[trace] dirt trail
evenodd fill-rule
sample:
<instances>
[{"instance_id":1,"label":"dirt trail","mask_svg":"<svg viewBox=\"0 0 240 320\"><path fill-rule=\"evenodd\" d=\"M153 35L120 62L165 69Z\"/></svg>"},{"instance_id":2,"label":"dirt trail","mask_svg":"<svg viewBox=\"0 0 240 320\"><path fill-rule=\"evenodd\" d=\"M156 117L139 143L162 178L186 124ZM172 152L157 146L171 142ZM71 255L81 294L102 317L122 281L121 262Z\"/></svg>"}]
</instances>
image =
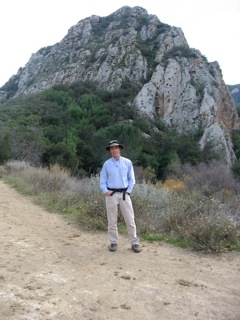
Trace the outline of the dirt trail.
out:
<instances>
[{"instance_id":1,"label":"dirt trail","mask_svg":"<svg viewBox=\"0 0 240 320\"><path fill-rule=\"evenodd\" d=\"M64 320L100 319L129 320L184 320L188 319L207 320L240 320L240 254L235 252L219 255L206 255L189 251L163 244L142 243L143 250L139 255L131 252L128 238L120 236L119 250L113 254L107 250L107 233L94 233L80 230L57 215L48 213L41 208L33 204L32 200L19 194L8 186L0 182L0 320L45 320L49 319Z\"/></svg>"}]
</instances>

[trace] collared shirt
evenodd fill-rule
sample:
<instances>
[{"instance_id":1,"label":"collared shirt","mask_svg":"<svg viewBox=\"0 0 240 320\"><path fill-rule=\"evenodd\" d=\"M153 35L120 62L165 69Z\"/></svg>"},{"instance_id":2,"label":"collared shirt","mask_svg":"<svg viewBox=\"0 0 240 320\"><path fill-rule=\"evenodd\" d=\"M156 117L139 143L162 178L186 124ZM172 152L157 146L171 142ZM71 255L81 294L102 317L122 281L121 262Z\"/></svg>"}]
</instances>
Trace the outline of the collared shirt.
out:
<instances>
[{"instance_id":1,"label":"collared shirt","mask_svg":"<svg viewBox=\"0 0 240 320\"><path fill-rule=\"evenodd\" d=\"M112 157L105 162L102 168L100 175L100 187L104 194L105 193L109 190L106 188L120 189L127 188L126 192L130 194L132 190L135 183L135 177L132 162L128 159L124 157L120 156L117 160Z\"/></svg>"}]
</instances>

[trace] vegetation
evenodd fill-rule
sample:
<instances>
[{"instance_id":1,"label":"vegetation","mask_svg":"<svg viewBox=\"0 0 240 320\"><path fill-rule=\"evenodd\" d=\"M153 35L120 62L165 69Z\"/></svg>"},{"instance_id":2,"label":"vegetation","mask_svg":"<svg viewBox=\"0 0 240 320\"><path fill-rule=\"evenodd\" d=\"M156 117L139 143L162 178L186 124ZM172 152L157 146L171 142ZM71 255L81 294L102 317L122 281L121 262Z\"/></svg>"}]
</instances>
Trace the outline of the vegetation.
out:
<instances>
[{"instance_id":1,"label":"vegetation","mask_svg":"<svg viewBox=\"0 0 240 320\"><path fill-rule=\"evenodd\" d=\"M207 165L201 164L194 167L190 165L180 165L174 169L175 175L169 176L165 183L159 182L154 185L150 183L137 183L131 195L136 216L136 220L139 236L150 241L157 240L162 240L179 245L207 252L222 252L240 248L240 183L235 180L226 166L216 162ZM57 165L51 166L50 169L44 168L33 168L25 162L17 162L11 161L0 168L1 177L19 191L32 196L35 201L52 212L58 212L78 222L80 227L107 231L107 225L104 196L100 191L98 175L80 179L72 176L69 171ZM119 215L120 231L126 233L125 225L121 223L123 218Z\"/></svg>"},{"instance_id":2,"label":"vegetation","mask_svg":"<svg viewBox=\"0 0 240 320\"><path fill-rule=\"evenodd\" d=\"M83 82L75 83L70 86L60 85L37 94L12 100L0 108L0 149L1 153L0 164L4 164L9 160L23 160L35 166L49 167L57 163L61 166L71 171L73 175L80 177L87 176L98 173L104 161L108 155L105 151L105 146L113 137L117 138L127 145L123 155L130 157L135 165L142 168L147 176L151 171L152 181L165 178L171 170L172 163L179 160L181 164L188 163L194 164L210 161L209 155L205 150L201 151L198 143L199 133L192 135L179 135L176 130L167 128L159 121L152 121L138 116L129 105L135 95L138 88L131 87L126 80L120 89L112 92L98 91L92 82Z\"/></svg>"},{"instance_id":3,"label":"vegetation","mask_svg":"<svg viewBox=\"0 0 240 320\"><path fill-rule=\"evenodd\" d=\"M228 85L229 90L237 108L239 116L240 116L240 85L238 84L236 85Z\"/></svg>"},{"instance_id":4,"label":"vegetation","mask_svg":"<svg viewBox=\"0 0 240 320\"><path fill-rule=\"evenodd\" d=\"M163 62L167 63L167 60L171 58L174 58L178 56L190 58L197 58L197 54L195 53L194 49L189 48L188 46L183 46L184 45L180 46L176 46L166 52L163 57Z\"/></svg>"},{"instance_id":5,"label":"vegetation","mask_svg":"<svg viewBox=\"0 0 240 320\"><path fill-rule=\"evenodd\" d=\"M4 84L1 88L2 91L6 91L7 93L6 99L8 99L14 96L18 89L18 87L19 75L15 75L13 76L9 79L7 83Z\"/></svg>"},{"instance_id":6,"label":"vegetation","mask_svg":"<svg viewBox=\"0 0 240 320\"><path fill-rule=\"evenodd\" d=\"M39 203L51 211L60 212L78 221L79 225L93 229L106 230L107 225L104 198L99 188L99 172L103 163L109 155L104 150L110 139L117 138L126 146L122 154L132 159L135 169L137 183L132 194L132 199L136 214L136 220L141 237L150 240L165 240L179 245L209 252L220 252L240 248L239 237L240 188L237 179L240 175L240 154L239 133L235 132L233 141L235 153L238 159L231 171L220 163L212 161L216 158L207 151L199 148L199 138L202 133L201 128L194 134L178 134L174 128L167 127L159 120L152 121L137 115L129 105L138 89L130 86L126 80L119 90L111 92L98 91L92 82L80 82L67 86L61 85L34 95L12 100L0 108L0 162L2 166L0 172L4 180L16 187L19 191L32 196ZM120 229L125 232L125 226L120 219Z\"/></svg>"},{"instance_id":7,"label":"vegetation","mask_svg":"<svg viewBox=\"0 0 240 320\"><path fill-rule=\"evenodd\" d=\"M105 35L107 28L108 27L110 23L114 21L114 19L112 15L110 15L106 17L99 17L99 19L98 23L94 23L92 26L93 33L95 34L96 39Z\"/></svg>"},{"instance_id":8,"label":"vegetation","mask_svg":"<svg viewBox=\"0 0 240 320\"><path fill-rule=\"evenodd\" d=\"M133 161L137 178L137 182L132 197L137 216L138 228L143 237L150 239L163 239L201 250L219 252L239 247L239 183L236 179L240 178L240 133L235 131L233 139L234 149L237 159L231 170L212 160L218 160L215 154L200 149L199 140L202 135L201 126L195 133L179 134L175 128L166 127L159 119L153 120L139 116L133 109L131 104L142 84L130 84L129 80L124 80L120 89L111 92L98 90L95 83L87 81L74 83L70 85L59 85L36 94L10 100L18 90L19 75L14 75L1 89L7 93L7 101L0 109L0 163L4 179L15 186L21 191L36 197L38 202L53 211L71 214L83 225L93 228L106 229L106 217L103 196L100 192L98 175L102 166L108 155L105 151L105 145L112 139L118 138L126 146L122 154ZM156 65L155 59L159 44L159 35L169 29L168 25L159 22L152 39L141 40L140 33L143 27L148 27L148 18L140 15L135 29L139 36L133 49L133 55L139 50L148 63L148 73L144 82L149 80ZM127 10L119 23L114 22L114 15L99 18L92 26L92 34L96 41L91 44L91 55L85 63L91 65L98 48L99 38L105 37L107 28L111 25L111 29L116 31L113 39L108 40L112 43L119 40L119 34L125 35L129 30L131 10ZM196 51L186 46L177 46L164 53L163 62L166 67L170 59L175 59L179 57L196 58ZM203 100L204 87L201 83L192 80L191 85L195 88L198 100ZM46 47L39 50L40 55L48 55L52 47ZM240 115L239 95L234 97ZM103 53L102 60L107 57ZM213 68L209 70L214 75Z\"/></svg>"}]
</instances>

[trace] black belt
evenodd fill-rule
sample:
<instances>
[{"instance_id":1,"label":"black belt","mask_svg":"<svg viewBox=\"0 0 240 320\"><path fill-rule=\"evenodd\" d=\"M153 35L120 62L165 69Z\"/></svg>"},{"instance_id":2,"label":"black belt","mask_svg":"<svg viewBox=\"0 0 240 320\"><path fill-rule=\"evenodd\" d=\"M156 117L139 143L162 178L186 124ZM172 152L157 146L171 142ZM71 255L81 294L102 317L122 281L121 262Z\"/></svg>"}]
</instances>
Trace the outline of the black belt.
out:
<instances>
[{"instance_id":1,"label":"black belt","mask_svg":"<svg viewBox=\"0 0 240 320\"><path fill-rule=\"evenodd\" d=\"M111 196L115 193L118 192L123 192L123 200L125 200L125 197L127 188L120 189L110 188L106 188L111 191L112 191Z\"/></svg>"}]
</instances>

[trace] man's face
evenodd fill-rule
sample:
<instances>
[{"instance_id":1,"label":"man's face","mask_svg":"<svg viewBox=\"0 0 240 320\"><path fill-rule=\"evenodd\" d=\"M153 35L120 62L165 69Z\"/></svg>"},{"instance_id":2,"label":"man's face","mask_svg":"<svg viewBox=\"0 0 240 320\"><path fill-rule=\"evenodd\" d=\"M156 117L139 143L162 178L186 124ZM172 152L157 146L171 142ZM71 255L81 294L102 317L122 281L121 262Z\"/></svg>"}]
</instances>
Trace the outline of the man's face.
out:
<instances>
[{"instance_id":1,"label":"man's face","mask_svg":"<svg viewBox=\"0 0 240 320\"><path fill-rule=\"evenodd\" d=\"M119 146L113 146L111 147L110 148L110 152L113 158L118 159L120 156L120 150L121 150Z\"/></svg>"}]
</instances>

